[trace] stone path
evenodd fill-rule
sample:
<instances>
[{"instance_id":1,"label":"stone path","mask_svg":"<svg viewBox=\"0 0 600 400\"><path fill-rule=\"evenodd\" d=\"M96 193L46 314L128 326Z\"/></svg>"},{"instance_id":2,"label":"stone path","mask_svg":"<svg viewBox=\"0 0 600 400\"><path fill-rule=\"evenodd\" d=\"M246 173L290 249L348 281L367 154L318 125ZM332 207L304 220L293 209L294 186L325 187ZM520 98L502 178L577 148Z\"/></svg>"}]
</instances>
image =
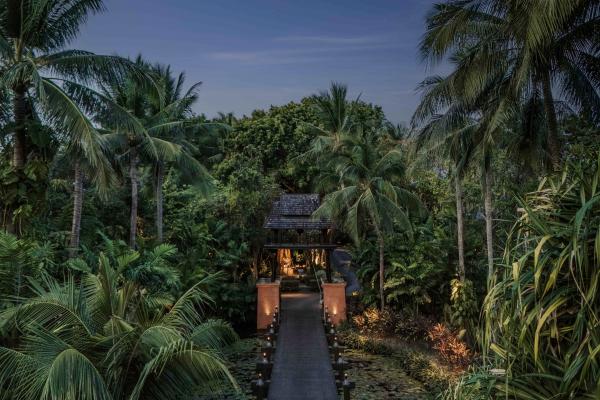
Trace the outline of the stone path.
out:
<instances>
[{"instance_id":1,"label":"stone path","mask_svg":"<svg viewBox=\"0 0 600 400\"><path fill-rule=\"evenodd\" d=\"M274 362L268 399L273 400L337 400L338 398L325 335L320 316L319 297L318 293L301 292L282 294L281 317L280 328Z\"/></svg>"}]
</instances>

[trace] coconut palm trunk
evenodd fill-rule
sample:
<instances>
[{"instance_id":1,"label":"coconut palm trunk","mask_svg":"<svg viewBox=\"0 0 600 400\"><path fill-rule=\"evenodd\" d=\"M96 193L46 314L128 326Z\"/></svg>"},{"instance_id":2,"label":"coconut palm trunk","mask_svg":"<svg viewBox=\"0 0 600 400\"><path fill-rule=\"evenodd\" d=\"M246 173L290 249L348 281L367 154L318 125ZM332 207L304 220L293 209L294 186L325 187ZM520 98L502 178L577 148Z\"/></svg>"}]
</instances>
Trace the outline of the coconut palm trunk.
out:
<instances>
[{"instance_id":1,"label":"coconut palm trunk","mask_svg":"<svg viewBox=\"0 0 600 400\"><path fill-rule=\"evenodd\" d=\"M381 311L385 310L385 253L385 240L383 236L383 233L377 224L374 216L370 216L373 220L373 225L375 229L375 233L377 236L377 243L379 246L379 296L381 300Z\"/></svg>"},{"instance_id":2,"label":"coconut palm trunk","mask_svg":"<svg viewBox=\"0 0 600 400\"><path fill-rule=\"evenodd\" d=\"M130 227L129 244L132 249L136 247L138 208L138 172L137 167L138 161L137 150L132 146L130 153L130 160L129 171L131 190L131 198L130 221Z\"/></svg>"},{"instance_id":3,"label":"coconut palm trunk","mask_svg":"<svg viewBox=\"0 0 600 400\"><path fill-rule=\"evenodd\" d=\"M26 138L25 125L27 109L26 100L26 91L25 87L20 85L13 90L13 110L15 126L13 142L13 158L12 163L15 168L19 169L24 168L26 151Z\"/></svg>"},{"instance_id":4,"label":"coconut palm trunk","mask_svg":"<svg viewBox=\"0 0 600 400\"><path fill-rule=\"evenodd\" d=\"M486 244L488 264L488 280L491 279L494 273L493 239L493 228L492 221L493 215L492 192L492 180L491 161L487 155L486 158L484 168L484 202L485 218L486 240Z\"/></svg>"},{"instance_id":5,"label":"coconut palm trunk","mask_svg":"<svg viewBox=\"0 0 600 400\"><path fill-rule=\"evenodd\" d=\"M12 165L17 169L21 169L25 166L26 150L26 135L25 124L27 115L26 92L25 86L19 85L13 89L13 98L12 102L14 122L15 124L12 146ZM13 204L8 206L4 211L2 221L6 232L19 236L20 232L19 225L14 219L14 212L17 206Z\"/></svg>"},{"instance_id":6,"label":"coconut palm trunk","mask_svg":"<svg viewBox=\"0 0 600 400\"><path fill-rule=\"evenodd\" d=\"M77 256L80 240L81 221L83 201L84 192L83 191L83 174L80 162L76 160L74 168L73 198L72 227L71 226L69 257L73 258Z\"/></svg>"},{"instance_id":7,"label":"coconut palm trunk","mask_svg":"<svg viewBox=\"0 0 600 400\"><path fill-rule=\"evenodd\" d=\"M385 281L385 252L383 236L380 231L377 241L379 242L379 295L381 298L381 311L385 310L385 293L384 289Z\"/></svg>"},{"instance_id":8,"label":"coconut palm trunk","mask_svg":"<svg viewBox=\"0 0 600 400\"><path fill-rule=\"evenodd\" d=\"M455 181L456 212L457 224L457 236L458 258L459 259L458 272L459 279L463 282L465 281L465 266L464 243L464 223L463 212L464 214L463 205L463 193L462 182L459 174L456 174Z\"/></svg>"},{"instance_id":9,"label":"coconut palm trunk","mask_svg":"<svg viewBox=\"0 0 600 400\"><path fill-rule=\"evenodd\" d=\"M560 168L560 144L558 138L558 125L555 107L553 98L551 82L549 73L543 73L542 78L543 102L548 131L547 143L549 156L552 168L556 171Z\"/></svg>"},{"instance_id":10,"label":"coconut palm trunk","mask_svg":"<svg viewBox=\"0 0 600 400\"><path fill-rule=\"evenodd\" d=\"M156 201L156 221L157 239L159 243L162 243L164 239L163 228L163 216L164 212L163 203L163 195L162 188L164 180L164 165L159 162L156 169L155 195Z\"/></svg>"}]
</instances>

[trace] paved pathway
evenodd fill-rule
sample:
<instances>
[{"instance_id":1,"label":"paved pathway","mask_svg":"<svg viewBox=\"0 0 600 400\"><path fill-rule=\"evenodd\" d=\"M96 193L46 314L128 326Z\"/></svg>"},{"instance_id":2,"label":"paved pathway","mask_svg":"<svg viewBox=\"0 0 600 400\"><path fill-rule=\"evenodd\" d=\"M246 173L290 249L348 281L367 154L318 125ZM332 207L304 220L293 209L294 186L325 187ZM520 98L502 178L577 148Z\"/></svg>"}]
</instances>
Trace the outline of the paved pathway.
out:
<instances>
[{"instance_id":1,"label":"paved pathway","mask_svg":"<svg viewBox=\"0 0 600 400\"><path fill-rule=\"evenodd\" d=\"M320 316L319 297L317 293L301 292L295 293L282 294L282 307L281 322L268 400L337 400L338 398L325 335Z\"/></svg>"}]
</instances>

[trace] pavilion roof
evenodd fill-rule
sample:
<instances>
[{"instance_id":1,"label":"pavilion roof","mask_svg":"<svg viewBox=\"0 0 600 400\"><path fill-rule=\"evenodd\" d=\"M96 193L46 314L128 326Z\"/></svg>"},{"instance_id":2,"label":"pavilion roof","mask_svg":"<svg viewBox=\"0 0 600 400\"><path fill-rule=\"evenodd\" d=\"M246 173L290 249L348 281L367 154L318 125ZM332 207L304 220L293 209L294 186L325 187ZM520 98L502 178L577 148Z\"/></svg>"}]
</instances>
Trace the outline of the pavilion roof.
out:
<instances>
[{"instance_id":1,"label":"pavilion roof","mask_svg":"<svg viewBox=\"0 0 600 400\"><path fill-rule=\"evenodd\" d=\"M320 199L318 194L284 194L278 199L273 202L272 209L265 222L264 227L270 229L289 229L318 230L331 228L332 224L330 220L325 218L317 218L313 216L314 211L318 209L320 205Z\"/></svg>"}]
</instances>

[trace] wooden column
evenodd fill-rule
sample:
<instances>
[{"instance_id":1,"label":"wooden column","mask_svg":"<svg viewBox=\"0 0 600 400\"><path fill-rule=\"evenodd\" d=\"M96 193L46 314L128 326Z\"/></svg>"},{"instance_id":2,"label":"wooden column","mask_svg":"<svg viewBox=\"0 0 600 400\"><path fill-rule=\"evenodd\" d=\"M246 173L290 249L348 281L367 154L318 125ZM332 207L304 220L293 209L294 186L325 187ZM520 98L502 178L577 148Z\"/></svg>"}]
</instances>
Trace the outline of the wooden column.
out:
<instances>
[{"instance_id":1,"label":"wooden column","mask_svg":"<svg viewBox=\"0 0 600 400\"><path fill-rule=\"evenodd\" d=\"M277 280L279 267L280 267L279 263L278 254L278 250L275 250L275 254L274 261L272 264L271 273L271 282L276 282Z\"/></svg>"},{"instance_id":2,"label":"wooden column","mask_svg":"<svg viewBox=\"0 0 600 400\"><path fill-rule=\"evenodd\" d=\"M332 282L331 260L331 251L328 249L326 249L325 252L326 276L327 282L330 283Z\"/></svg>"}]
</instances>

